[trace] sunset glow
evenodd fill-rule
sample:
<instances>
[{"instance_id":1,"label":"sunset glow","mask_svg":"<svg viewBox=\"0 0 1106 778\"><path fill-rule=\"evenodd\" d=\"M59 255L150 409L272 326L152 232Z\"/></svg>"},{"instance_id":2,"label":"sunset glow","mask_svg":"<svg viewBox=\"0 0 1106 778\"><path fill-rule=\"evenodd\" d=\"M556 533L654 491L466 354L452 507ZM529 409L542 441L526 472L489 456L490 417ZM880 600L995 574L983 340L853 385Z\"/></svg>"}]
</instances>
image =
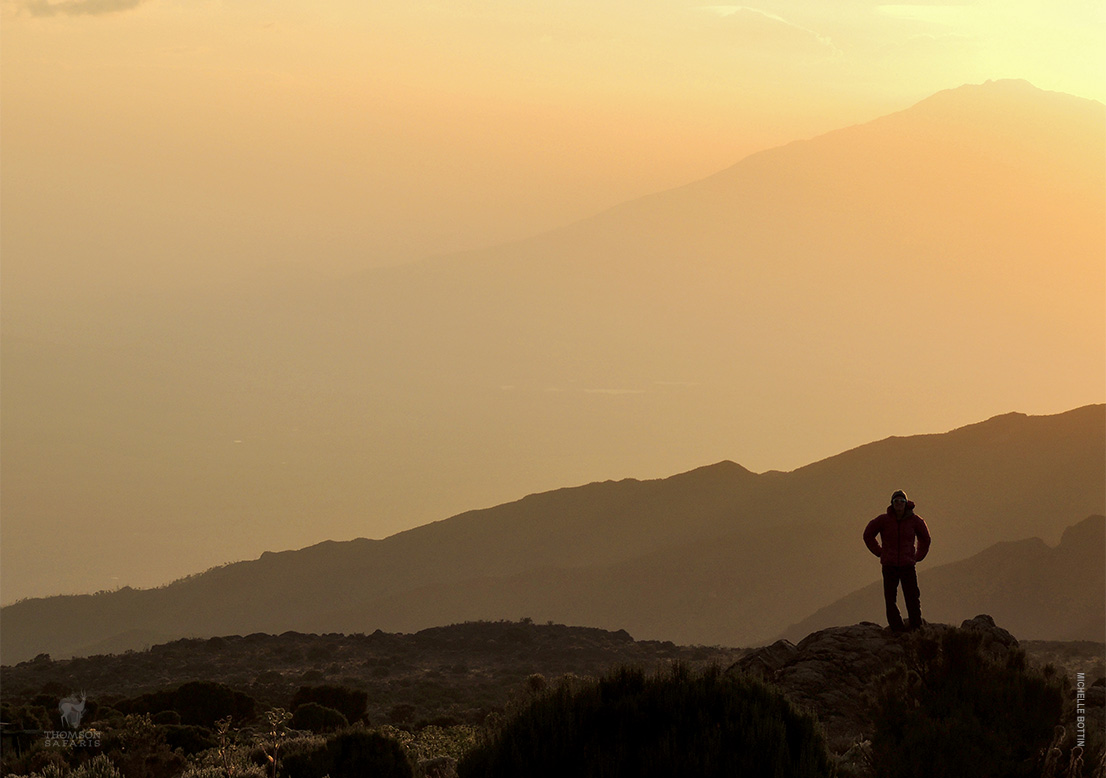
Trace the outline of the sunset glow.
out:
<instances>
[{"instance_id":1,"label":"sunset glow","mask_svg":"<svg viewBox=\"0 0 1106 778\"><path fill-rule=\"evenodd\" d=\"M841 4L791 3L757 7L661 2L519 6L513 3L434 4L402 2L302 4L47 1L4 5L3 64L6 271L20 289L53 292L147 276L177 283L192 274L287 262L346 268L394 262L523 236L582 217L629 198L695 180L754 152L898 110L940 89L995 78L1024 78L1042 88L1106 100L1106 26L1098 3ZM33 240L57 213L96 232L108 232L127 213L127 235L111 263L87 261L70 238L56 234L49 249ZM164 257L150 268L149 253Z\"/></svg>"},{"instance_id":2,"label":"sunset glow","mask_svg":"<svg viewBox=\"0 0 1106 778\"><path fill-rule=\"evenodd\" d=\"M755 471L789 470L886 436L944 431L1003 413L1053 414L1106 399L1103 319L1106 220L1100 124L1106 93L1106 10L1101 2L776 2L752 6L658 0L291 3L286 0L4 0L0 13L4 431L3 599L159 583L237 558L334 539L377 537L541 490L601 479L655 478L729 458ZM1056 142L1050 122L1019 114L1023 100L1050 107L1074 130ZM899 112L964 83L975 86L904 118ZM1017 131L955 123L968 114L1000 117ZM880 316L899 299L916 314L890 325ZM903 361L916 372L891 392L885 376ZM969 113L986 82L1012 79L987 93L986 113Z\"/></svg>"}]
</instances>

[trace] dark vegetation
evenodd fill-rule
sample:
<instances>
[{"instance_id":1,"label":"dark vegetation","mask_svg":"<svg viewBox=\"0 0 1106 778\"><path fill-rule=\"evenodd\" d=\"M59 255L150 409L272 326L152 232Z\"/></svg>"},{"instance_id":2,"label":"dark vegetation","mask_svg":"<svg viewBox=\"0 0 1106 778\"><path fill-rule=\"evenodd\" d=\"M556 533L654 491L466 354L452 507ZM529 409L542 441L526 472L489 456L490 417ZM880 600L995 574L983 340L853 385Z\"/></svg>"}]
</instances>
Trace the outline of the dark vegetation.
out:
<instances>
[{"instance_id":1,"label":"dark vegetation","mask_svg":"<svg viewBox=\"0 0 1106 778\"><path fill-rule=\"evenodd\" d=\"M697 674L678 664L669 671L649 677L639 669L623 668L591 684L564 683L537 698L483 744L469 753L459 765L460 778L510 778L514 776L597 778L663 778L684 775L706 778L730 776L793 778L831 775L831 762L813 718L796 711L780 694L748 676L724 674L716 667Z\"/></svg>"},{"instance_id":2,"label":"dark vegetation","mask_svg":"<svg viewBox=\"0 0 1106 778\"><path fill-rule=\"evenodd\" d=\"M258 711L279 707L292 710L309 701L340 712L350 724L362 720L375 724L481 724L488 713L505 707L512 692L534 673L555 679L567 673L595 677L619 665L638 665L652 669L677 661L695 665L730 664L744 653L743 649L678 646L670 642L635 641L627 632L523 622L475 622L424 630L414 634L305 634L290 632L277 636L262 634L178 640L139 652L54 661L45 656L0 670L4 701L28 702L42 694L54 718L59 697L86 690L90 704L108 705L123 713L156 713L174 706L163 704L169 691L193 681L216 682L251 697ZM207 712L207 720L240 713L226 700L223 707Z\"/></svg>"},{"instance_id":3,"label":"dark vegetation","mask_svg":"<svg viewBox=\"0 0 1106 778\"><path fill-rule=\"evenodd\" d=\"M1106 647L1102 642L1084 641L1047 641L1019 641L1020 647L1025 651L1032 664L1041 667L1049 664L1070 677L1081 671L1090 679L1106 677Z\"/></svg>"},{"instance_id":4,"label":"dark vegetation","mask_svg":"<svg viewBox=\"0 0 1106 778\"><path fill-rule=\"evenodd\" d=\"M402 746L394 739L378 733L359 730L354 730L341 733L314 747L305 749L285 757L283 764L283 774L289 778L363 778L368 775L377 778L411 778L413 771Z\"/></svg>"},{"instance_id":5,"label":"dark vegetation","mask_svg":"<svg viewBox=\"0 0 1106 778\"><path fill-rule=\"evenodd\" d=\"M368 702L368 692L361 690L348 689L340 686L325 685L321 686L303 686L293 696L291 706L297 712L306 708L325 716L322 712L328 710L338 713L347 723L360 721L364 718Z\"/></svg>"},{"instance_id":6,"label":"dark vegetation","mask_svg":"<svg viewBox=\"0 0 1106 778\"><path fill-rule=\"evenodd\" d=\"M155 722L189 725L211 728L221 719L229 717L238 723L254 719L256 702L250 696L220 683L193 681L183 684L175 689L144 694L135 698L116 701L113 707L122 714L154 714Z\"/></svg>"},{"instance_id":7,"label":"dark vegetation","mask_svg":"<svg viewBox=\"0 0 1106 778\"><path fill-rule=\"evenodd\" d=\"M1064 709L1065 682L1050 665L1042 671L1030 670L1024 652L1018 648L995 653L987 651L981 633L954 629L935 638L924 636L907 644L907 659L882 680L875 707L872 755L876 774L882 778L952 778L963 775L968 764L976 778L1014 778L1041 775L1047 752Z\"/></svg>"},{"instance_id":8,"label":"dark vegetation","mask_svg":"<svg viewBox=\"0 0 1106 778\"><path fill-rule=\"evenodd\" d=\"M341 730L348 726L350 720L338 710L324 706L314 702L306 702L295 707L291 720L291 726L295 729L319 733Z\"/></svg>"},{"instance_id":9,"label":"dark vegetation","mask_svg":"<svg viewBox=\"0 0 1106 778\"><path fill-rule=\"evenodd\" d=\"M554 765L557 752L589 754L586 764L610 765L610 775L686 774L677 761L693 774L757 773L750 755L781 767L780 775L821 775L830 763L838 776L962 775L962 760L989 759L980 775L1072 777L1071 689L1064 686L1068 667L1098 667L1103 644L1033 644L1032 656L1019 649L998 655L961 630L911 637L905 659L882 678L876 698L850 701L870 706L849 761L838 747L826 752L822 731L807 714L827 715L779 685L789 702L731 666L748 651L633 640L627 633L524 622L458 624L408 635L256 635L177 641L141 652L59 661L43 657L1 670L2 774L68 778L316 778L371 774L439 778L453 775L460 759L464 776L522 774L510 764ZM58 700L81 690L87 693L80 744L47 743L48 732L59 730ZM1102 756L1100 735L1083 751L1089 778ZM1063 672L1035 669L1033 655L1064 661ZM1102 706L1091 708L1091 726L1101 729ZM581 765L563 766L560 774L587 775Z\"/></svg>"}]
</instances>

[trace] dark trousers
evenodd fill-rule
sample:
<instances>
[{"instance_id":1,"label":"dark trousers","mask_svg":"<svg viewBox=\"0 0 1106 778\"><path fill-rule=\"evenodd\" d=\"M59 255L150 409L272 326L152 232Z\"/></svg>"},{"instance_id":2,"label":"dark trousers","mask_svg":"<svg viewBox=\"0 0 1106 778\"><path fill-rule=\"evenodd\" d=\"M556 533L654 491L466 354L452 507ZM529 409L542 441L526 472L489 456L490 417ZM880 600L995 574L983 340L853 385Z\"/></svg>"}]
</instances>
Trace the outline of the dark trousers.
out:
<instances>
[{"instance_id":1,"label":"dark trousers","mask_svg":"<svg viewBox=\"0 0 1106 778\"><path fill-rule=\"evenodd\" d=\"M920 602L920 593L915 566L911 565L903 566L883 565L882 569L887 618L889 626L893 629L900 630L905 627L899 610L896 604L897 591L900 581L902 586L904 599L910 623L910 628L915 629L922 625Z\"/></svg>"}]
</instances>

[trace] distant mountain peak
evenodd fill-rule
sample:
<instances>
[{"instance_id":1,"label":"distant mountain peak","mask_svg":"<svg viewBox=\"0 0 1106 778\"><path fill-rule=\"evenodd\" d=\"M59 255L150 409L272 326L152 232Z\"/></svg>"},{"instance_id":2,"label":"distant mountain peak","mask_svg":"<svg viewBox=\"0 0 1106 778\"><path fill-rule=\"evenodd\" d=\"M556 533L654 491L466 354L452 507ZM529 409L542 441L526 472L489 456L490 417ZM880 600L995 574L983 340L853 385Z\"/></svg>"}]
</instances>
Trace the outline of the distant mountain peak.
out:
<instances>
[{"instance_id":1,"label":"distant mountain peak","mask_svg":"<svg viewBox=\"0 0 1106 778\"><path fill-rule=\"evenodd\" d=\"M1065 93L1049 91L1038 87L1025 79L999 79L986 81L982 83L968 83L936 92L916 103L915 107L927 104L955 103L978 104L995 101L1020 100L1030 100L1051 95L1058 95L1071 100L1079 100L1083 99Z\"/></svg>"},{"instance_id":2,"label":"distant mountain peak","mask_svg":"<svg viewBox=\"0 0 1106 778\"><path fill-rule=\"evenodd\" d=\"M1081 547L1096 547L1101 548L1106 537L1106 516L1100 515L1092 515L1082 521L1065 529L1061 537L1060 546L1066 549L1077 549Z\"/></svg>"},{"instance_id":3,"label":"distant mountain peak","mask_svg":"<svg viewBox=\"0 0 1106 778\"><path fill-rule=\"evenodd\" d=\"M1057 111L1078 110L1093 106L1103 107L1101 103L1065 93L1041 89L1028 81L1020 79L1001 79L972 84L967 84L937 92L923 99L906 110L874 120L878 122L904 115L913 118L928 115L937 120L958 126L966 122L999 122L1001 117L1023 117L1040 116L1042 121L1057 122Z\"/></svg>"},{"instance_id":4,"label":"distant mountain peak","mask_svg":"<svg viewBox=\"0 0 1106 778\"><path fill-rule=\"evenodd\" d=\"M731 460L722 460L722 461L709 465L698 467L672 477L677 478L681 478L695 476L715 476L734 477L751 476L755 477L758 474Z\"/></svg>"},{"instance_id":5,"label":"distant mountain peak","mask_svg":"<svg viewBox=\"0 0 1106 778\"><path fill-rule=\"evenodd\" d=\"M1004 429L1034 421L1048 419L1060 419L1092 423L1098 423L1106 406L1102 404L1091 404L1057 414L1041 415L1034 415L1021 412L1010 412L994 416L982 421L955 428L952 432L977 429Z\"/></svg>"}]
</instances>

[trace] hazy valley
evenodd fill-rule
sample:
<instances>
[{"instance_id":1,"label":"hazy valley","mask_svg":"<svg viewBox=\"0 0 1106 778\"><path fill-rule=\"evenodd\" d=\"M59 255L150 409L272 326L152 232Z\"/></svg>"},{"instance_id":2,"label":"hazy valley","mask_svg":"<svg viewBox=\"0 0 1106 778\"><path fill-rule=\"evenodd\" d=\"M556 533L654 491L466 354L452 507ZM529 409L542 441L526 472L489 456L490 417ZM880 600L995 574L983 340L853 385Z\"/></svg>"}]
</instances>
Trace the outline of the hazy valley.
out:
<instances>
[{"instance_id":1,"label":"hazy valley","mask_svg":"<svg viewBox=\"0 0 1106 778\"><path fill-rule=\"evenodd\" d=\"M1005 80L950 90L882 119L755 154L707 179L621 205L587 220L510 245L332 279L301 270L258 275L250 284L226 287L184 282L171 291L77 299L60 308L38 307L9 295L3 305L4 602L27 596L155 585L234 559L336 539L385 536L478 506L500 505L526 494L609 478L665 476L719 460L736 460L752 470L789 469L889 434L940 431L1013 410L1054 412L1100 401L1106 344L1102 328L1106 109L1100 104ZM592 567L586 576L617 577L605 602L593 602L592 622L624 611L618 587L636 590L668 575L632 566L649 548L630 544L624 557L552 556L546 563L495 553L465 574L475 602L487 597L477 579L526 574L517 591L546 587L537 577L576 565L626 565L625 575ZM1059 488L1025 507L1006 538L1058 540L1060 530L1098 511L1100 482L1089 491ZM778 531L781 495L767 486L776 478L723 467L698 479L755 483L747 499L777 501L755 529L740 510L725 531L649 529L640 536L643 545L656 533L682 535L690 559L703 537ZM685 638L765 638L824 605L783 587L767 587L760 608L781 613L780 623L715 635L689 623ZM356 596L341 619L354 626L371 612L393 624L422 623L406 585L373 589L371 610ZM851 522L880 508L871 502L891 485L873 473L848 498L827 478L814 505ZM965 483L962 502L930 500L928 475L883 470L934 510L973 518L981 507ZM714 546L729 589L754 590L759 579L737 550ZM974 526L957 526L965 542L934 549L950 562L1004 538ZM690 602L710 622L747 623L747 610ZM834 596L843 596L868 579L833 574ZM226 605L228 622L271 606ZM1012 479L978 489L991 497L1021 486ZM817 478L823 465L795 470L789 484ZM417 584L431 588L453 578L449 567ZM501 604L515 616L527 599Z\"/></svg>"}]
</instances>

